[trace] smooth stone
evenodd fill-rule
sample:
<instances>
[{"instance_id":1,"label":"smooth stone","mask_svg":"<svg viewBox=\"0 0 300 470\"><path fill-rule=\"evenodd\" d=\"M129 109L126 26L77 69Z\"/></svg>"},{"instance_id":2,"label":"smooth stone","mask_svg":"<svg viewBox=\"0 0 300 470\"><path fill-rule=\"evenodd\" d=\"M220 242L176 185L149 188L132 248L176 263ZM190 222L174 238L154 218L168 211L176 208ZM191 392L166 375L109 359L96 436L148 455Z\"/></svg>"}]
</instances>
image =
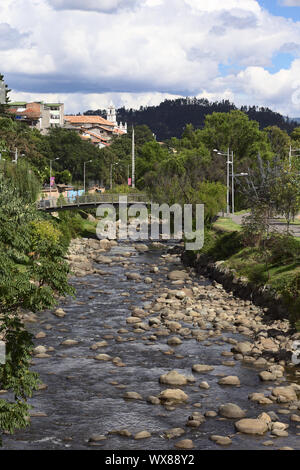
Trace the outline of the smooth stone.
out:
<instances>
[{"instance_id":1,"label":"smooth stone","mask_svg":"<svg viewBox=\"0 0 300 470\"><path fill-rule=\"evenodd\" d=\"M223 446L229 445L233 442L232 441L229 437L225 436L213 435L211 437L210 435L210 440L211 440L217 444Z\"/></svg>"},{"instance_id":2,"label":"smooth stone","mask_svg":"<svg viewBox=\"0 0 300 470\"><path fill-rule=\"evenodd\" d=\"M208 372L214 370L214 367L212 366L200 364L196 364L192 366L192 370L195 372L199 373L203 373Z\"/></svg>"},{"instance_id":3,"label":"smooth stone","mask_svg":"<svg viewBox=\"0 0 300 470\"><path fill-rule=\"evenodd\" d=\"M249 419L245 418L247 419L242 419L235 423L235 426L238 431L246 434L255 435L261 435L265 434L268 430L268 425L264 420L256 419Z\"/></svg>"},{"instance_id":4,"label":"smooth stone","mask_svg":"<svg viewBox=\"0 0 300 470\"><path fill-rule=\"evenodd\" d=\"M232 403L228 403L220 406L218 411L221 416L227 418L232 419L243 418L246 416L246 412L239 407L238 405Z\"/></svg>"},{"instance_id":5,"label":"smooth stone","mask_svg":"<svg viewBox=\"0 0 300 470\"><path fill-rule=\"evenodd\" d=\"M151 437L151 433L147 431L142 431L135 434L134 439L136 440L149 438Z\"/></svg>"},{"instance_id":6,"label":"smooth stone","mask_svg":"<svg viewBox=\"0 0 300 470\"><path fill-rule=\"evenodd\" d=\"M169 404L187 402L189 398L187 394L181 390L179 389L166 389L160 393L159 398L161 402Z\"/></svg>"},{"instance_id":7,"label":"smooth stone","mask_svg":"<svg viewBox=\"0 0 300 470\"><path fill-rule=\"evenodd\" d=\"M238 377L236 376L227 376L222 378L217 382L221 385L239 386L240 385L240 381Z\"/></svg>"},{"instance_id":8,"label":"smooth stone","mask_svg":"<svg viewBox=\"0 0 300 470\"><path fill-rule=\"evenodd\" d=\"M188 439L184 439L176 443L175 446L178 449L192 449L194 448L194 444L192 440Z\"/></svg>"},{"instance_id":9,"label":"smooth stone","mask_svg":"<svg viewBox=\"0 0 300 470\"><path fill-rule=\"evenodd\" d=\"M126 392L123 397L123 398L128 399L137 400L141 400L143 399L141 395L139 393L135 392Z\"/></svg>"},{"instance_id":10,"label":"smooth stone","mask_svg":"<svg viewBox=\"0 0 300 470\"><path fill-rule=\"evenodd\" d=\"M185 385L188 383L188 379L183 375L179 373L175 370L174 370L172 371L171 371L166 374L160 376L159 382L163 384L172 385Z\"/></svg>"}]
</instances>

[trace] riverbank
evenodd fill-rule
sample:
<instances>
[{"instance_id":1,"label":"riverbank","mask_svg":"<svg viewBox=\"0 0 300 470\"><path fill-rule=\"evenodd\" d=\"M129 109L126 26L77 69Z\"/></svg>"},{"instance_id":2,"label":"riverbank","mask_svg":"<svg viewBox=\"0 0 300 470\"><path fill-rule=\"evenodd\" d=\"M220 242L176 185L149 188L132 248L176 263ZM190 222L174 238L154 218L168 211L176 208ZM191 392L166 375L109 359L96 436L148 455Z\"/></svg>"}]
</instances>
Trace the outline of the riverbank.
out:
<instances>
[{"instance_id":1,"label":"riverbank","mask_svg":"<svg viewBox=\"0 0 300 470\"><path fill-rule=\"evenodd\" d=\"M192 268L184 268L177 254L168 251L170 246L122 243L104 248L105 242L78 239L72 242L69 256L72 267L78 269L78 274L69 279L76 290L76 299L64 299L56 309L44 312L28 325L36 337L33 367L40 374L43 384L30 402L33 407L31 415L31 426L26 430L4 438L4 449L86 449L90 448L111 449L214 449L223 448L234 449L299 448L300 402L297 396L300 390L299 377L295 368L291 371L288 360L278 360L277 352L284 345L287 349L296 337L288 337L290 326L285 319L266 324L263 310L247 300L242 300L226 290L219 284L201 276ZM281 330L282 337L272 335L272 330Z\"/></svg>"},{"instance_id":2,"label":"riverbank","mask_svg":"<svg viewBox=\"0 0 300 470\"><path fill-rule=\"evenodd\" d=\"M234 228L227 227L227 232L218 225L206 231L204 247L198 252L186 252L184 256L184 262L195 267L201 273L209 276L225 285L227 289L231 289L243 298L251 299L259 305L266 308L274 316L289 319L295 328L300 330L300 239L291 237L284 237L278 234L273 234L264 247L246 246L242 234Z\"/></svg>"}]
</instances>

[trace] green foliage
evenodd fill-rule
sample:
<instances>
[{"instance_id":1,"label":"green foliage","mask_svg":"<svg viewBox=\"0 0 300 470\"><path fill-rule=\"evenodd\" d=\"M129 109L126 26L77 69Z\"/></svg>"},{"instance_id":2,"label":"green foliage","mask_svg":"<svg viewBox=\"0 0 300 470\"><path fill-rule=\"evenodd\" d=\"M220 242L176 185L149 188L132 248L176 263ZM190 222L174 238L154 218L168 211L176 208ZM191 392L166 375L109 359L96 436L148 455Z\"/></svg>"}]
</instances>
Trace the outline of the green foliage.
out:
<instances>
[{"instance_id":1,"label":"green foliage","mask_svg":"<svg viewBox=\"0 0 300 470\"><path fill-rule=\"evenodd\" d=\"M68 170L63 170L63 171L55 173L55 181L56 183L67 184L71 183L72 179L72 175L70 171Z\"/></svg>"},{"instance_id":2,"label":"green foliage","mask_svg":"<svg viewBox=\"0 0 300 470\"><path fill-rule=\"evenodd\" d=\"M271 149L274 154L281 160L285 160L289 154L291 142L290 138L287 132L281 129L277 126L269 126L264 129L264 131L266 134L271 145Z\"/></svg>"},{"instance_id":3,"label":"green foliage","mask_svg":"<svg viewBox=\"0 0 300 470\"><path fill-rule=\"evenodd\" d=\"M26 161L19 160L17 164L5 160L0 162L0 170L1 178L13 187L15 188L15 190L23 200L27 203L31 203L36 201L40 192L40 181L31 165Z\"/></svg>"},{"instance_id":4,"label":"green foliage","mask_svg":"<svg viewBox=\"0 0 300 470\"><path fill-rule=\"evenodd\" d=\"M237 232L222 234L210 230L206 230L205 233L204 246L201 252L206 254L210 258L214 260L225 260L237 252L242 249L242 239L241 235Z\"/></svg>"},{"instance_id":5,"label":"green foliage","mask_svg":"<svg viewBox=\"0 0 300 470\"><path fill-rule=\"evenodd\" d=\"M62 234L61 241L64 246L68 246L71 239L81 235L84 231L85 227L85 223L83 219L80 215L76 210L62 211L59 215L58 226Z\"/></svg>"},{"instance_id":6,"label":"green foliage","mask_svg":"<svg viewBox=\"0 0 300 470\"><path fill-rule=\"evenodd\" d=\"M273 264L286 264L296 262L300 263L300 244L291 234L286 234L272 233L266 242L266 247L270 250L271 254L270 261Z\"/></svg>"},{"instance_id":7,"label":"green foliage","mask_svg":"<svg viewBox=\"0 0 300 470\"><path fill-rule=\"evenodd\" d=\"M0 386L14 393L14 401L0 400L0 430L12 432L16 429L23 427L28 424L28 410L27 399L37 387L37 375L29 370L32 347L32 337L26 330L20 318L20 312L24 310L37 311L55 306L55 296L60 295L72 294L73 290L69 285L67 279L69 269L64 257L67 247L61 241L62 235L46 216L38 212L34 206L25 202L20 196L20 192L2 181L0 189L0 336L6 343L7 355L5 364L0 366Z\"/></svg>"}]
</instances>

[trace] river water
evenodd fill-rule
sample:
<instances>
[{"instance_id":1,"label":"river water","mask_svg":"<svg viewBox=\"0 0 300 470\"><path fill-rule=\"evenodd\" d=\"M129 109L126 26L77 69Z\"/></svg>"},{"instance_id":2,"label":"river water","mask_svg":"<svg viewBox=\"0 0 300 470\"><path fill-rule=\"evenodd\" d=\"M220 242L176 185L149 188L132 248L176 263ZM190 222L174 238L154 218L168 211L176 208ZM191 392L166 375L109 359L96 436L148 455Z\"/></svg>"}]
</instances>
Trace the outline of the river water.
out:
<instances>
[{"instance_id":1,"label":"river water","mask_svg":"<svg viewBox=\"0 0 300 470\"><path fill-rule=\"evenodd\" d=\"M235 368L222 366L222 350L230 351L231 345L213 338L209 347L192 339L184 339L181 345L175 347L175 355L165 355L170 348L167 344L167 337L159 336L156 342L146 339L156 331L137 333L126 323L126 318L132 314L131 308L141 306L158 296L159 291L167 287L175 289L167 278L165 266L171 269L178 267L179 259L166 264L161 256L162 249L139 254L135 252L129 261L135 272L154 278L154 284L146 284L127 280L125 274L128 269L119 262L101 268L107 272L108 276L90 275L84 278L71 279L76 291L76 299L68 298L60 305L67 314L64 318L57 318L50 311L39 314L39 322L27 325L34 334L44 330L46 338L35 340L36 344L54 348L50 358L34 358L33 370L38 372L42 381L49 387L45 390L36 392L30 402L35 414L42 413L46 416L31 416L31 426L10 436L3 436L3 449L46 449L171 450L179 439L192 439L196 449L218 449L222 448L209 439L210 435L232 436L232 443L227 449L274 449L286 446L300 449L297 423L290 423L289 415L278 415L281 421L290 424L288 438L275 438L273 447L265 447L262 443L273 438L267 435L254 437L235 433L234 420L223 420L218 417L210 418L196 430L185 426L188 416L193 412L217 411L220 405L231 401L248 410L247 417L256 417L263 411L278 410L284 406L278 404L262 406L248 400L249 393L256 391L265 392L270 385L260 381L258 375L259 370L236 361ZM148 395L157 395L168 386L159 385L159 376L173 369L186 375L191 375L191 366L196 363L215 365L214 370L208 374L194 374L197 382L185 386L184 390L190 397L189 404L182 404L170 412L160 405L156 406L145 402ZM145 430L150 431L153 437L143 440L138 440L109 433L113 430L126 428L133 434ZM237 375L241 380L242 387L221 386L217 383L222 373L228 375ZM100 353L105 353L122 359L126 367L117 367L111 362L95 361L94 356ZM162 433L177 426L186 429L185 435L176 439L166 439ZM125 400L123 396L126 390L140 393L145 400ZM114 248L108 256L113 257L130 250L130 245L125 244ZM96 352L89 349L92 344L106 339L108 346ZM105 435L106 439L94 445L89 442L90 436L95 434ZM80 343L69 348L60 344L67 339L77 339ZM209 390L200 389L198 385L204 379L212 386ZM154 264L161 268L158 274L150 274L150 267ZM231 336L239 340L246 339L239 334L225 333L221 336ZM119 334L119 328L126 328L129 333ZM195 277L193 282L208 283ZM194 407L194 403L201 403L201 409ZM124 341L117 340L121 336Z\"/></svg>"}]
</instances>

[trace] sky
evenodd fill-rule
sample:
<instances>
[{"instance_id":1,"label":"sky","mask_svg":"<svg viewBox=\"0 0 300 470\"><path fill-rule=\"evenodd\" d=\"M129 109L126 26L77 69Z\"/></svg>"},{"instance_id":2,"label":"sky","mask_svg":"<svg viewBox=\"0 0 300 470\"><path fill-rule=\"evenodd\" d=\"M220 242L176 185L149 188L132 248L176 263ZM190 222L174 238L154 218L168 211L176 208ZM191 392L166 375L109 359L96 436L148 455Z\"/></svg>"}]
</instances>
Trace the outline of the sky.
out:
<instances>
[{"instance_id":1,"label":"sky","mask_svg":"<svg viewBox=\"0 0 300 470\"><path fill-rule=\"evenodd\" d=\"M206 97L210 100L228 99L238 105L250 105L267 106L290 117L300 117L300 0L0 0L0 72L11 90L10 99L14 101L33 101L64 102L66 114L107 107L111 100L117 107L138 108L142 106L155 105L166 99L188 96Z\"/></svg>"}]
</instances>

